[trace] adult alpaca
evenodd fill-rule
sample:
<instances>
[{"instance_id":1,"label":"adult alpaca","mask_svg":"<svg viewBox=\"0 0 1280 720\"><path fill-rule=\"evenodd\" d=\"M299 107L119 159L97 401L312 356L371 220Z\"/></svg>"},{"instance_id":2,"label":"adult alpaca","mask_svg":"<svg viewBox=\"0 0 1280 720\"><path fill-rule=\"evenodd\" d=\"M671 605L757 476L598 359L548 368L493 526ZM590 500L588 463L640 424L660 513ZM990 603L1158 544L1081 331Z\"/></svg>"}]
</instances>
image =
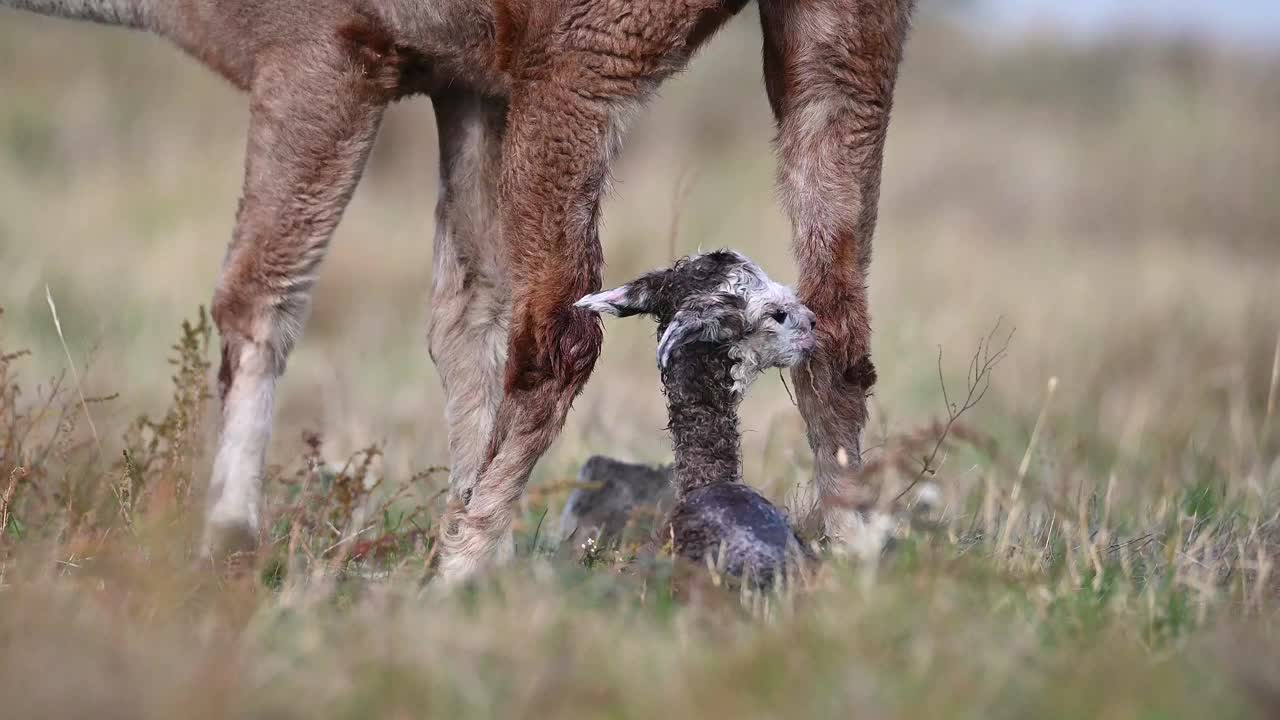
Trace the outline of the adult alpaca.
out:
<instances>
[{"instance_id":1,"label":"adult alpaca","mask_svg":"<svg viewBox=\"0 0 1280 720\"><path fill-rule=\"evenodd\" d=\"M255 547L260 533L261 483L278 379L306 318L318 266L361 174L387 104L411 94L430 94L438 119L443 174L437 212L430 347L443 379L450 438L452 507L442 540L442 572L456 579L509 552L512 514L534 464L558 433L598 356L603 335L597 317L572 303L601 286L598 208L625 119L691 56L747 0L2 0L0 5L151 31L166 37L249 95L251 112L243 198L212 306L223 344L218 386L224 412L210 485L204 551L212 557ZM792 220L802 299L819 317L819 349L792 373L815 457L815 482L828 534L838 537L858 523L841 497L855 480L867 388L873 383L866 287L886 131L912 0L759 0L766 91L778 122L780 196Z\"/></svg>"}]
</instances>

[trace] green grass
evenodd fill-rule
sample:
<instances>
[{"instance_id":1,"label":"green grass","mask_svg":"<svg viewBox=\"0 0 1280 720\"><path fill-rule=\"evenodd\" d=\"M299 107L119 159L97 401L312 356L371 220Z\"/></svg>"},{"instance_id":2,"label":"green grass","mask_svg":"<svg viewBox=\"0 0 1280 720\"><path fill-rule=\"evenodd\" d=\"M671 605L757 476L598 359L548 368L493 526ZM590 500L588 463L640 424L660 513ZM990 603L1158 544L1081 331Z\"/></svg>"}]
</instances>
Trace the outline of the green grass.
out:
<instances>
[{"instance_id":1,"label":"green grass","mask_svg":"<svg viewBox=\"0 0 1280 720\"><path fill-rule=\"evenodd\" d=\"M200 468L210 329L202 316L185 326L173 350L173 400L163 418L135 420L121 440L106 440L119 460L75 429L80 402L66 390L44 405L23 405L19 370L29 357L9 354L1 365L0 477L11 478L0 513L0 701L13 716L163 716L176 710L193 717L389 717L556 716L560 717L749 716L1191 718L1261 716L1269 674L1280 587L1270 571L1280 539L1274 508L1220 475L1214 457L1195 453L1160 471L1183 475L1121 502L1083 466L1063 493L1048 492L1049 478L1017 475L1021 459L961 428L951 446L986 477L946 508L908 521L879 561L846 563L831 556L819 571L769 593L730 590L708 569L610 548L583 565L543 535L547 504L560 501L555 492L535 492L518 532L515 564L452 592L430 581L435 521L442 509L427 487L439 473L429 468L398 488L384 475L376 446L338 464L326 463L320 440L270 481L270 540L249 577L227 579L194 561L190 547L200 508L192 489ZM880 453L891 456L939 431L937 427L890 439ZM1258 456L1257 466L1275 465L1275 455ZM869 474L888 482L891 469Z\"/></svg>"}]
</instances>

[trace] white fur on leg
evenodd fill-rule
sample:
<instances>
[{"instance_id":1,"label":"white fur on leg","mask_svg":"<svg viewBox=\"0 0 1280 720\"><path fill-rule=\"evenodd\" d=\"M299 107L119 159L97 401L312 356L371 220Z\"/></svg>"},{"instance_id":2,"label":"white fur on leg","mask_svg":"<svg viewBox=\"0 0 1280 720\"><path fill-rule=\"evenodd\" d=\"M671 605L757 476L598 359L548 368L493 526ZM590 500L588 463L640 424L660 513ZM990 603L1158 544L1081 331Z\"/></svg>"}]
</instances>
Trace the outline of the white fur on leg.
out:
<instances>
[{"instance_id":1,"label":"white fur on leg","mask_svg":"<svg viewBox=\"0 0 1280 720\"><path fill-rule=\"evenodd\" d=\"M246 342L242 349L236 373L224 404L224 417L209 490L209 507L202 551L207 556L251 548L256 544L260 525L262 477L271 430L276 379L271 370L264 348Z\"/></svg>"}]
</instances>

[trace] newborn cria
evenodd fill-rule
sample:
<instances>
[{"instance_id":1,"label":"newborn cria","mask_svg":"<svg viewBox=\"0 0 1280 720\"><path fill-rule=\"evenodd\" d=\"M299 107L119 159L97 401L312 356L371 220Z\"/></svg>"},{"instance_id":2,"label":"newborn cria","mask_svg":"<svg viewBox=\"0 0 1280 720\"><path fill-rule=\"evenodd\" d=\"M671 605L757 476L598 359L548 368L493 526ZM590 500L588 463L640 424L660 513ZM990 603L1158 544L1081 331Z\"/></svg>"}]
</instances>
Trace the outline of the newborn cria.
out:
<instances>
[{"instance_id":1,"label":"newborn cria","mask_svg":"<svg viewBox=\"0 0 1280 720\"><path fill-rule=\"evenodd\" d=\"M675 461L676 502L667 525L677 554L698 562L709 555L733 576L749 575L758 584L771 583L775 573L805 552L784 515L759 493L742 483L738 407L746 390L762 370L794 366L815 347L815 316L788 288L770 280L758 266L737 252L720 251L683 258L669 269L651 272L624 286L582 298L577 306L622 317L646 313L658 320L658 362L668 406Z\"/></svg>"}]
</instances>

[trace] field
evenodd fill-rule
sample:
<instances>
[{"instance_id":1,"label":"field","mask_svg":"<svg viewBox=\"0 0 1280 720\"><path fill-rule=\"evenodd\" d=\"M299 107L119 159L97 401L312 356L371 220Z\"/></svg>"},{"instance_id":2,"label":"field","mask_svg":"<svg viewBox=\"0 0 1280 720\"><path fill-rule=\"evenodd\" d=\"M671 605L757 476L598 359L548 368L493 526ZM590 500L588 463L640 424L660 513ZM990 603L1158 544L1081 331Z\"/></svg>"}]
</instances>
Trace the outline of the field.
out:
<instances>
[{"instance_id":1,"label":"field","mask_svg":"<svg viewBox=\"0 0 1280 720\"><path fill-rule=\"evenodd\" d=\"M833 558L815 575L780 591L748 595L723 588L714 571L602 551L580 564L553 543L556 519L577 466L593 453L658 463L669 456L649 323L634 319L607 322L604 356L560 438L536 470L517 537L518 561L477 585L451 594L425 580L447 457L439 381L424 348L437 154L429 102L396 106L324 268L308 328L282 383L269 500L273 541L250 579L224 582L191 562L215 409L205 394L217 339L203 320L238 198L246 108L238 94L157 40L99 28L0 13L0 537L0 717L501 717L1238 718L1280 715L1280 85L1280 55L1122 35L1079 47L1045 35L992 44L926 11L909 45L891 125L871 286L878 382L866 438L868 475L887 499L921 479L894 509L911 518L878 563ZM635 123L605 209L606 283L616 284L697 248L737 247L791 282L789 226L773 199L772 125L759 78L757 25L744 15ZM802 423L782 381L765 376L743 408L746 479L782 503L809 474ZM968 365L987 337L1008 351L991 371L989 392L939 440L953 403L964 398ZM937 489L937 506L919 511L915 489Z\"/></svg>"}]
</instances>

